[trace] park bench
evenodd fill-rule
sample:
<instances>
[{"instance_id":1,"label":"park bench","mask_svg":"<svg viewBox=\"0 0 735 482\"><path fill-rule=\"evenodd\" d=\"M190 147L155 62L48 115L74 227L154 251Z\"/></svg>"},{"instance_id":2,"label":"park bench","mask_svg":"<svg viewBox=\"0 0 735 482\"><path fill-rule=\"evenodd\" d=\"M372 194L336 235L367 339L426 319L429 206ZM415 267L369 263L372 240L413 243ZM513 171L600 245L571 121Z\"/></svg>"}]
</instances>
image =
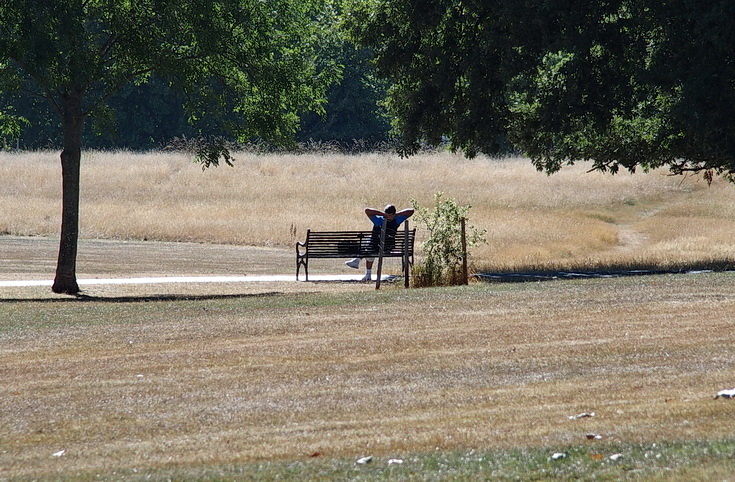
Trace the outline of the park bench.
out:
<instances>
[{"instance_id":1,"label":"park bench","mask_svg":"<svg viewBox=\"0 0 735 482\"><path fill-rule=\"evenodd\" d=\"M298 280L301 267L304 267L306 281L308 281L309 259L345 258L366 257L372 256L379 259L380 267L380 254L384 258L402 258L402 271L404 275L405 285L408 286L410 268L413 264L414 252L415 228L409 231L408 223L404 221L404 228L397 231L394 240L385 243L392 248L388 250L384 249L381 253L372 253L370 248L372 231L317 231L307 230L305 242L296 242L296 279Z\"/></svg>"}]
</instances>

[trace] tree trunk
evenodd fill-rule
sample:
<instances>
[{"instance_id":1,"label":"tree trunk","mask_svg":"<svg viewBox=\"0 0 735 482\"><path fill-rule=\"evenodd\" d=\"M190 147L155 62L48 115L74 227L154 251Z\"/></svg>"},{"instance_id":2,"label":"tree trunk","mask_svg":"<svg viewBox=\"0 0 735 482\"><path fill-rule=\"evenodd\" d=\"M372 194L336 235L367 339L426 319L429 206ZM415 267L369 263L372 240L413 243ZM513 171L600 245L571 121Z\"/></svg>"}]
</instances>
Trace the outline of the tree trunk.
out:
<instances>
[{"instance_id":1,"label":"tree trunk","mask_svg":"<svg viewBox=\"0 0 735 482\"><path fill-rule=\"evenodd\" d=\"M59 293L75 295L80 292L76 277L76 265L79 230L79 204L80 180L81 143L84 121L82 106L83 93L79 91L70 91L63 96L63 117L64 145L61 155L62 177L62 221L60 239L60 245L55 279L52 288L53 293Z\"/></svg>"}]
</instances>

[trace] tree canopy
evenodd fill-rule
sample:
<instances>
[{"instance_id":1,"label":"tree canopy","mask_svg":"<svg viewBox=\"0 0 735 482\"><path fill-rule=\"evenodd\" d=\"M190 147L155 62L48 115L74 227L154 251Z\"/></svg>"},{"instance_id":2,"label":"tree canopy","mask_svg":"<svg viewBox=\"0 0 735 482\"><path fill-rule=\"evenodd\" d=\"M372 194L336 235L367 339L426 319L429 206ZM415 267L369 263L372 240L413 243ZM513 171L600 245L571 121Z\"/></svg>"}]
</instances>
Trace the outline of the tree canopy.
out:
<instances>
[{"instance_id":1,"label":"tree canopy","mask_svg":"<svg viewBox=\"0 0 735 482\"><path fill-rule=\"evenodd\" d=\"M60 120L63 132L62 171L63 199L61 237L54 292L76 294L79 290L76 281L76 254L79 224L79 177L82 135L87 118L103 117L111 99L128 85L145 83L154 74L181 93L190 123L201 129L216 127L242 140L255 135L277 142L290 142L298 125L298 112L322 107L326 89L337 71L331 66L317 67L315 51L325 27L333 16L326 4L317 0L7 0L0 5L0 86L3 90L24 89L47 101ZM199 155L205 165L217 164L222 159L232 162L223 142L207 143Z\"/></svg>"},{"instance_id":2,"label":"tree canopy","mask_svg":"<svg viewBox=\"0 0 735 482\"><path fill-rule=\"evenodd\" d=\"M667 166L675 172L735 173L735 133L732 113L735 106L735 74L732 47L735 43L735 4L726 0L703 2L695 0L613 0L604 2L523 0L375 0L353 2L347 22L356 41L375 50L378 73L390 81L389 102L396 128L411 150L421 141L437 144L447 135L453 146L471 156L479 152L494 154L503 149L502 139L509 139L515 148L529 155L538 168L553 172L566 163L591 159L596 169L612 171Z\"/></svg>"},{"instance_id":3,"label":"tree canopy","mask_svg":"<svg viewBox=\"0 0 735 482\"><path fill-rule=\"evenodd\" d=\"M301 128L297 134L297 139L304 141L314 140L330 142L335 141L345 145L349 145L358 141L367 148L378 142L388 141L390 127L387 114L382 106L387 91L387 82L375 77L371 64L371 52L366 48L358 49L343 39L337 45L333 46L325 56L333 59L343 66L342 80L329 90L324 115L310 113L303 117Z\"/></svg>"}]
</instances>

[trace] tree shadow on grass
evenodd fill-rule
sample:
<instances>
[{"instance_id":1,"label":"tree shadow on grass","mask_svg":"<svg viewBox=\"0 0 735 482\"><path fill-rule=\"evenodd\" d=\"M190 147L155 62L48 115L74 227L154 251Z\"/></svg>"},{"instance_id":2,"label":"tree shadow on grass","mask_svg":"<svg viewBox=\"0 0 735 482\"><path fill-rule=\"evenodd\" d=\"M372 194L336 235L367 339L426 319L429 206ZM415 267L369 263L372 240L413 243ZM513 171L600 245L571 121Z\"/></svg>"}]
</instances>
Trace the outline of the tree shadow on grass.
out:
<instances>
[{"instance_id":1,"label":"tree shadow on grass","mask_svg":"<svg viewBox=\"0 0 735 482\"><path fill-rule=\"evenodd\" d=\"M81 293L79 295L61 298L32 298L0 299L0 303L12 302L15 303L47 303L80 302L115 303L135 303L158 302L195 301L205 301L235 299L260 298L272 297L285 294L281 292L264 292L266 293L244 294L210 294L206 295L184 294L144 295L118 296L94 296Z\"/></svg>"},{"instance_id":2,"label":"tree shadow on grass","mask_svg":"<svg viewBox=\"0 0 735 482\"><path fill-rule=\"evenodd\" d=\"M364 285L375 284L377 280L374 276L371 280L367 281L360 279L345 279L325 280L321 279L311 280L300 280L299 282L318 284L353 284ZM381 283L396 283L403 280L403 276L399 275L383 275L381 279Z\"/></svg>"}]
</instances>

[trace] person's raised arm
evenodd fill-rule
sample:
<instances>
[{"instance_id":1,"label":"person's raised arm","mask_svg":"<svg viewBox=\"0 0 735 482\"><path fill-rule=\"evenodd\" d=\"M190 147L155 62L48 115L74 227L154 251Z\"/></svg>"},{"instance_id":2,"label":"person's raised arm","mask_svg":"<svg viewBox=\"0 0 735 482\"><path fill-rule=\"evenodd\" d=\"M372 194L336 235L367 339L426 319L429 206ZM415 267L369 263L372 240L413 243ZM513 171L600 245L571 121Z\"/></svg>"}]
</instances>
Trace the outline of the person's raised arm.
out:
<instances>
[{"instance_id":1,"label":"person's raised arm","mask_svg":"<svg viewBox=\"0 0 735 482\"><path fill-rule=\"evenodd\" d=\"M383 216L384 218L385 214L381 211L373 208L367 208L365 209L365 213L370 219L374 216Z\"/></svg>"},{"instance_id":2,"label":"person's raised arm","mask_svg":"<svg viewBox=\"0 0 735 482\"><path fill-rule=\"evenodd\" d=\"M397 213L396 214L397 217L400 216L407 218L411 217L414 213L414 209L410 208L407 208L402 210Z\"/></svg>"}]
</instances>

